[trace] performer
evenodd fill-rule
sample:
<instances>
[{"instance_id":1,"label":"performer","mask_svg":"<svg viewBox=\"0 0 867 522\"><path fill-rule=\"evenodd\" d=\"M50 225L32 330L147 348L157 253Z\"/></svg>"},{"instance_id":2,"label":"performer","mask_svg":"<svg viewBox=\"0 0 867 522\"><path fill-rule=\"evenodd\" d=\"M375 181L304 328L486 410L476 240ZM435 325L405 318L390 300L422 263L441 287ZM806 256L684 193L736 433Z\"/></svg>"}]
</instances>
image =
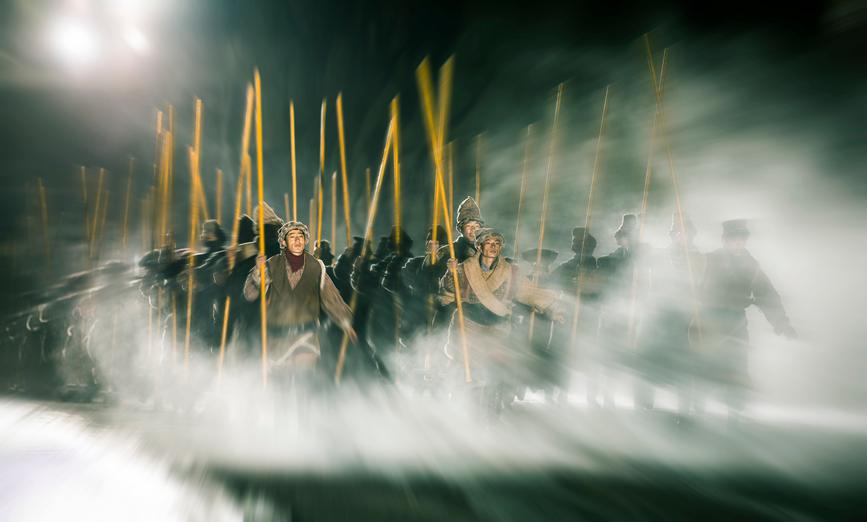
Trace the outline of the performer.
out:
<instances>
[{"instance_id":1,"label":"performer","mask_svg":"<svg viewBox=\"0 0 867 522\"><path fill-rule=\"evenodd\" d=\"M731 414L737 417L743 410L750 381L748 371L749 333L745 310L752 305L756 305L771 324L777 334L792 339L797 337L784 308L780 296L756 260L745 248L750 234L745 220L737 219L724 222L722 238L723 248L708 254L704 278L700 288L701 302L700 322L693 321L690 338L698 344L705 361L704 368L709 381L721 387Z\"/></svg>"},{"instance_id":2,"label":"performer","mask_svg":"<svg viewBox=\"0 0 867 522\"><path fill-rule=\"evenodd\" d=\"M598 331L600 297L603 289L597 268L597 258L593 256L597 245L597 239L584 227L576 227L572 229L571 249L574 254L572 258L559 265L553 272L552 277L556 285L563 293L565 300L569 305L566 324L556 326L552 344L563 353L564 361L569 362L568 354L576 354L578 364L583 370L586 383L585 390L587 403L592 406L598 406L596 394L600 391L601 381L601 374ZM578 306L578 313L575 339L572 338L572 321ZM560 375L564 380L562 385L567 386L566 375ZM576 300L580 286L580 299Z\"/></svg>"},{"instance_id":3,"label":"performer","mask_svg":"<svg viewBox=\"0 0 867 522\"><path fill-rule=\"evenodd\" d=\"M476 233L480 228L484 227L484 222L481 215L480 209L475 201L472 197L466 197L460 204L457 211L456 222L456 228L461 235L454 242L454 246L455 256L459 263L471 257L476 254ZM444 245L438 249L437 256L438 264L441 268L441 275L446 267L446 261L449 257L449 252L448 245Z\"/></svg>"},{"instance_id":4,"label":"performer","mask_svg":"<svg viewBox=\"0 0 867 522\"><path fill-rule=\"evenodd\" d=\"M548 314L557 321L562 321L562 315L554 309L557 294L550 290L536 288L519 272L518 267L501 256L504 237L490 227L475 231L475 247L479 252L461 263L449 259L449 266L456 268L461 291L466 339L475 388L479 393L479 398L489 413L498 414L514 397L516 382L523 382L525 367L519 354L526 354L526 342L519 342L515 347L510 340L511 323L510 318L512 306L515 301L533 306L538 313ZM450 358L459 361L462 356L458 319L453 314L446 351ZM455 289L453 275L450 269L440 280L440 300L443 305L455 302Z\"/></svg>"},{"instance_id":5,"label":"performer","mask_svg":"<svg viewBox=\"0 0 867 522\"><path fill-rule=\"evenodd\" d=\"M655 400L654 386L672 387L678 396L680 413L688 414L693 405L693 381L697 368L696 354L691 348L689 337L689 326L695 314L695 297L692 287L700 282L704 269L705 257L694 244L695 228L689 217L684 217L684 230L682 234L676 213L673 217L669 234L671 241L668 247L657 255L652 256L653 283L648 300L648 312L638 339L639 370L643 377L635 389L635 401L638 406L647 409L653 409Z\"/></svg>"},{"instance_id":6,"label":"performer","mask_svg":"<svg viewBox=\"0 0 867 522\"><path fill-rule=\"evenodd\" d=\"M309 238L308 227L301 222L291 221L281 227L277 235L280 253L265 260L260 256L259 260L266 263L265 282L268 302L267 315L270 363L272 371L291 369L296 376L300 374L308 377L319 359L320 351L318 335L320 312L323 312L355 342L356 334L352 327L352 313L325 272L324 264L305 251ZM260 294L260 279L258 265L249 272L244 289L244 295L247 301L256 301Z\"/></svg>"}]
</instances>

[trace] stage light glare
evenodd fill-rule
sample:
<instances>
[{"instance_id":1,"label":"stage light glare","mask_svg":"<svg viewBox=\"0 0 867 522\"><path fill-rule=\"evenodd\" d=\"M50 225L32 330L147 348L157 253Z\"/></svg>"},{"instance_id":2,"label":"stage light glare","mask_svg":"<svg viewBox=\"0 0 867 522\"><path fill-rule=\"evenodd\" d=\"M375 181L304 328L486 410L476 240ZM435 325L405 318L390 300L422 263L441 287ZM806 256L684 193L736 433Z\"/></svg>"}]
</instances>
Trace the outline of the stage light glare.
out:
<instances>
[{"instance_id":1,"label":"stage light glare","mask_svg":"<svg viewBox=\"0 0 867 522\"><path fill-rule=\"evenodd\" d=\"M125 30L123 34L124 41L133 51L139 54L146 54L150 49L150 43L144 34L138 29L134 27L130 27Z\"/></svg>"},{"instance_id":2,"label":"stage light glare","mask_svg":"<svg viewBox=\"0 0 867 522\"><path fill-rule=\"evenodd\" d=\"M94 31L84 23L73 20L63 20L54 25L51 39L56 52L66 61L76 64L85 64L93 61L98 52L98 38Z\"/></svg>"}]
</instances>

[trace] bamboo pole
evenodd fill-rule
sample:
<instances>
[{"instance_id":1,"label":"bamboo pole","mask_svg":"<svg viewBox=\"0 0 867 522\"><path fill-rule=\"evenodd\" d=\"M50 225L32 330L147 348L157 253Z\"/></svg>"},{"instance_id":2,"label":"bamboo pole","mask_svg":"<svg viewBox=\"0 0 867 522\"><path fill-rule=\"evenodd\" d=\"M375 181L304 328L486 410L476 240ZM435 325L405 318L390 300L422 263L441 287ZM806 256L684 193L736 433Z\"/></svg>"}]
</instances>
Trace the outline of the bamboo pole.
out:
<instances>
[{"instance_id":1,"label":"bamboo pole","mask_svg":"<svg viewBox=\"0 0 867 522\"><path fill-rule=\"evenodd\" d=\"M662 78L657 80L653 65L652 52L649 36L645 34L645 39L649 60L649 64L655 97L659 113L658 118L658 126L661 134L666 137L664 141L667 161L671 178L672 187L675 198L676 213L678 225L682 237L686 238L686 228L677 172L675 166L670 142L667 138L667 133L662 87ZM699 343L700 347L703 343L703 330L699 305L698 290L696 286L695 273L687 242L683 241L683 246L693 304L693 311ZM664 51L663 59L665 63L666 52Z\"/></svg>"},{"instance_id":2,"label":"bamboo pole","mask_svg":"<svg viewBox=\"0 0 867 522\"><path fill-rule=\"evenodd\" d=\"M242 160L242 164L236 187L235 200L235 205L232 224L231 247L228 254L228 265L230 270L234 268L236 256L236 249L238 244L239 224L239 219L241 214L243 194L243 190L245 185L245 178L250 175L249 162L249 156L245 155Z\"/></svg>"},{"instance_id":3,"label":"bamboo pole","mask_svg":"<svg viewBox=\"0 0 867 522\"><path fill-rule=\"evenodd\" d=\"M661 108L660 104L662 97L665 67L668 59L668 50L664 49L659 78L657 79L652 50L650 46L649 34L644 35L648 58L648 65L653 89L655 94L659 90L660 96L654 96L655 107L650 134L641 205L638 218L639 224L638 243L641 244L643 240L647 214L649 196L656 145L656 136ZM628 337L630 345L634 348L637 341L636 330L636 321L638 294L638 289L640 282L639 266L633 265L632 272L631 292L628 326Z\"/></svg>"},{"instance_id":4,"label":"bamboo pole","mask_svg":"<svg viewBox=\"0 0 867 522\"><path fill-rule=\"evenodd\" d=\"M378 173L375 187L371 202L370 212L368 213L360 259L364 260L370 251L370 243L384 177L384 174L389 158L390 149L393 143L394 127L395 123L392 116L386 134L386 140ZM335 372L335 383L340 384L345 363L346 354L349 342L349 336L344 332L341 344ZM358 295L353 289L353 291L350 301L350 308L354 314L357 307Z\"/></svg>"},{"instance_id":5,"label":"bamboo pole","mask_svg":"<svg viewBox=\"0 0 867 522\"><path fill-rule=\"evenodd\" d=\"M436 106L436 138L444 140L450 110L451 90L453 75L453 59L450 58L440 70ZM440 212L440 189L434 175L434 196L432 229L432 241L437 242L437 228ZM446 210L449 216L453 216L453 170L452 177L450 198ZM435 144L435 150L438 154L442 154L442 141ZM431 254L431 262L435 264L437 260L436 251ZM443 221L444 228L449 229L448 218ZM430 83L429 63L427 64L427 76ZM448 233L446 237L452 237ZM430 88L432 92L432 82ZM443 192L442 197L446 197Z\"/></svg>"},{"instance_id":6,"label":"bamboo pole","mask_svg":"<svg viewBox=\"0 0 867 522\"><path fill-rule=\"evenodd\" d=\"M254 95L254 87L248 82L246 90L245 112L242 136L240 156L241 168L242 172L246 161L249 171L252 171L251 162L249 158L250 133L253 113ZM247 190L246 191L247 196L246 201L246 212L248 215L252 214L251 176L248 176L246 183Z\"/></svg>"},{"instance_id":7,"label":"bamboo pole","mask_svg":"<svg viewBox=\"0 0 867 522\"><path fill-rule=\"evenodd\" d=\"M95 257L100 258L103 241L106 219L108 205L109 203L110 192L106 187L103 197L103 201L99 224L97 230L98 230L96 242Z\"/></svg>"},{"instance_id":8,"label":"bamboo pole","mask_svg":"<svg viewBox=\"0 0 867 522\"><path fill-rule=\"evenodd\" d=\"M608 100L610 87L606 86L604 93L603 104L601 119L596 142L594 160L592 168L590 187L588 193L584 227L585 233L582 237L581 247L580 251L582 255L585 248L586 237L589 233L592 220L592 206L601 162L602 142L606 125L606 119L608 108ZM578 282L576 286L576 298L571 327L571 346L576 347L578 323L580 317L581 301L581 293L583 288L584 278L584 271L581 269L579 261L578 272Z\"/></svg>"},{"instance_id":9,"label":"bamboo pole","mask_svg":"<svg viewBox=\"0 0 867 522\"><path fill-rule=\"evenodd\" d=\"M219 385L222 380L223 371L226 348L226 344L230 310L231 300L230 296L227 296L225 300L221 333L221 337L218 361L218 366L217 379Z\"/></svg>"},{"instance_id":10,"label":"bamboo pole","mask_svg":"<svg viewBox=\"0 0 867 522\"><path fill-rule=\"evenodd\" d=\"M284 192L283 198L284 202L285 214L285 219L287 222L291 220L291 216L289 204L289 197L288 192Z\"/></svg>"},{"instance_id":11,"label":"bamboo pole","mask_svg":"<svg viewBox=\"0 0 867 522\"><path fill-rule=\"evenodd\" d=\"M324 185L324 174L320 173L317 177L317 243L321 242L323 234L323 223L324 201L324 194L325 190Z\"/></svg>"},{"instance_id":12,"label":"bamboo pole","mask_svg":"<svg viewBox=\"0 0 867 522\"><path fill-rule=\"evenodd\" d=\"M79 171L82 191L84 230L84 236L88 246L90 243L90 230L88 204L87 175L85 167L81 165Z\"/></svg>"},{"instance_id":13,"label":"bamboo pole","mask_svg":"<svg viewBox=\"0 0 867 522\"><path fill-rule=\"evenodd\" d=\"M309 203L309 218L308 223L310 224L310 228L314 228L315 218L315 196L314 198L310 198ZM315 186L314 189L315 192Z\"/></svg>"},{"instance_id":14,"label":"bamboo pole","mask_svg":"<svg viewBox=\"0 0 867 522\"><path fill-rule=\"evenodd\" d=\"M448 162L448 214L455 217L454 206L454 141L450 141L447 146Z\"/></svg>"},{"instance_id":15,"label":"bamboo pole","mask_svg":"<svg viewBox=\"0 0 867 522\"><path fill-rule=\"evenodd\" d=\"M134 158L130 156L128 164L128 174L127 185L125 195L123 220L122 223L122 248L125 253L128 245L128 229L130 205L132 186L132 178L134 167Z\"/></svg>"},{"instance_id":16,"label":"bamboo pole","mask_svg":"<svg viewBox=\"0 0 867 522\"><path fill-rule=\"evenodd\" d=\"M162 146L163 118L163 111L157 110L156 116L152 167L153 171L152 187L157 187L156 194L160 194L159 189L162 183L161 176L162 155L161 144ZM152 197L149 210L149 214L147 218L150 222L151 236L149 246L145 246L144 250L158 247L156 234L155 231L159 230L160 209L157 199Z\"/></svg>"},{"instance_id":17,"label":"bamboo pole","mask_svg":"<svg viewBox=\"0 0 867 522\"><path fill-rule=\"evenodd\" d=\"M201 148L201 133L203 113L203 101L199 98L195 98L194 129L194 139L193 150L196 159L195 166L195 183L196 195L199 199L198 204L200 212L201 210L203 220L209 220L209 214L207 204L207 199L204 190L204 185L200 170Z\"/></svg>"},{"instance_id":18,"label":"bamboo pole","mask_svg":"<svg viewBox=\"0 0 867 522\"><path fill-rule=\"evenodd\" d=\"M338 133L340 153L342 194L347 247L351 246L352 242L351 227L350 198L349 199L348 176L346 162L345 132L344 123L342 97L342 93L338 93L336 101L336 108L338 128ZM337 248L333 243L332 248Z\"/></svg>"},{"instance_id":19,"label":"bamboo pole","mask_svg":"<svg viewBox=\"0 0 867 522\"><path fill-rule=\"evenodd\" d=\"M421 94L422 108L430 147L435 166L436 181L441 199L440 206L443 213L444 221L449 219L444 183L442 146L445 138L445 127L441 127L441 133L437 132L434 122L434 104L432 96L432 86L429 61L426 57L416 71L417 80ZM450 267L455 289L455 299L463 356L465 379L467 383L472 382L472 377L465 328L460 283L458 279L456 267ZM451 56L443 66L440 75L440 108L445 110L448 106L451 90L451 73L453 66L454 60ZM450 259L455 259L454 246L452 239L451 227L444 227L447 234ZM443 88L442 77L450 78L448 84ZM446 118L440 113L440 122Z\"/></svg>"},{"instance_id":20,"label":"bamboo pole","mask_svg":"<svg viewBox=\"0 0 867 522\"><path fill-rule=\"evenodd\" d=\"M94 254L94 244L98 222L100 207L106 172L104 168L99 168L99 174L96 195L94 215L92 221L90 229L90 236L91 240L90 245L90 257L92 258Z\"/></svg>"},{"instance_id":21,"label":"bamboo pole","mask_svg":"<svg viewBox=\"0 0 867 522\"><path fill-rule=\"evenodd\" d=\"M41 178L37 178L37 188L40 210L40 218L42 226L43 246L45 261L45 266L49 271L51 267L51 247L48 230L48 214L46 193L44 185Z\"/></svg>"},{"instance_id":22,"label":"bamboo pole","mask_svg":"<svg viewBox=\"0 0 867 522\"><path fill-rule=\"evenodd\" d=\"M331 185L331 241L332 249L336 248L337 215L337 171L332 172Z\"/></svg>"},{"instance_id":23,"label":"bamboo pole","mask_svg":"<svg viewBox=\"0 0 867 522\"><path fill-rule=\"evenodd\" d=\"M197 154L194 148L188 147L188 155L190 164L191 182L190 200L189 233L188 245L189 251L187 273L187 294L186 311L185 334L183 360L184 373L188 372L190 356L191 330L191 325L193 301L195 288L195 258L194 254L196 247L197 230L198 226L197 220L198 214L197 181L198 161Z\"/></svg>"},{"instance_id":24,"label":"bamboo pole","mask_svg":"<svg viewBox=\"0 0 867 522\"><path fill-rule=\"evenodd\" d=\"M536 255L535 264L532 276L532 281L534 285L538 284L539 271L542 257L542 251L546 229L546 225L549 209L549 198L550 180L556 154L556 150L559 126L560 110L562 102L562 97L564 89L564 85L562 82L558 87L556 96L555 107L552 129L549 144L549 150L546 164L544 188ZM529 340L533 340L536 313L535 308L531 312L529 324Z\"/></svg>"},{"instance_id":25,"label":"bamboo pole","mask_svg":"<svg viewBox=\"0 0 867 522\"><path fill-rule=\"evenodd\" d=\"M365 183L366 205L366 211L368 215L370 211L371 197L371 173L369 167L365 169Z\"/></svg>"},{"instance_id":26,"label":"bamboo pole","mask_svg":"<svg viewBox=\"0 0 867 522\"><path fill-rule=\"evenodd\" d=\"M260 259L258 263L260 278L260 301L262 352L262 379L263 387L267 387L268 367L267 324L267 307L265 287L265 267L264 258L265 254L264 229L264 204L263 159L262 114L261 79L257 68L254 73L256 110L256 152L257 166L258 198L259 248Z\"/></svg>"},{"instance_id":27,"label":"bamboo pole","mask_svg":"<svg viewBox=\"0 0 867 522\"><path fill-rule=\"evenodd\" d=\"M524 198L526 187L526 182L529 169L531 148L532 144L532 132L533 126L531 123L527 128L525 139L524 154L522 165L518 204L517 209L514 242L513 258L518 259L520 251L520 220L522 213Z\"/></svg>"},{"instance_id":28,"label":"bamboo pole","mask_svg":"<svg viewBox=\"0 0 867 522\"><path fill-rule=\"evenodd\" d=\"M322 238L323 194L323 190L325 174L325 132L327 105L324 97L321 104L320 119L320 139L319 162L319 168L316 186L318 191L317 194L317 213L316 242L319 243Z\"/></svg>"},{"instance_id":29,"label":"bamboo pole","mask_svg":"<svg viewBox=\"0 0 867 522\"><path fill-rule=\"evenodd\" d=\"M216 186L215 209L215 218L217 222L223 225L222 216L222 200L223 196L222 192L223 180L223 171L217 167L216 172Z\"/></svg>"},{"instance_id":30,"label":"bamboo pole","mask_svg":"<svg viewBox=\"0 0 867 522\"><path fill-rule=\"evenodd\" d=\"M401 182L399 154L399 138L400 134L399 115L399 104L397 96L392 99L390 107L391 117L394 123L392 149L392 153L394 180L394 191L393 195L394 211L394 222L397 232L395 242L399 251L401 235L400 233L401 223L401 190L400 186Z\"/></svg>"},{"instance_id":31,"label":"bamboo pole","mask_svg":"<svg viewBox=\"0 0 867 522\"><path fill-rule=\"evenodd\" d=\"M482 133L476 136L475 159L475 196L477 205L481 205L480 193L481 185L481 165L482 143Z\"/></svg>"},{"instance_id":32,"label":"bamboo pole","mask_svg":"<svg viewBox=\"0 0 867 522\"><path fill-rule=\"evenodd\" d=\"M296 157L295 130L295 116L294 101L290 100L290 132L291 154L291 165L292 187L292 220L297 222L297 180Z\"/></svg>"}]
</instances>

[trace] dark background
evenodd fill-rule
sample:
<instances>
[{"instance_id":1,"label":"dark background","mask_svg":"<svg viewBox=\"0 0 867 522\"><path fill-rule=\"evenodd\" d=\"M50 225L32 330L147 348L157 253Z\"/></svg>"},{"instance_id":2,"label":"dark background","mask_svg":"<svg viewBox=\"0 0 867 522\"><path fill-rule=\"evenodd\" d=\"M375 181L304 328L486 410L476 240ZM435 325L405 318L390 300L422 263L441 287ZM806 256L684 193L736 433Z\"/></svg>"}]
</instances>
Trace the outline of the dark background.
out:
<instances>
[{"instance_id":1,"label":"dark background","mask_svg":"<svg viewBox=\"0 0 867 522\"><path fill-rule=\"evenodd\" d=\"M451 54L457 55L450 137L457 140L457 201L474 190L472 139L485 131L486 147L483 159L483 212L513 228L521 131L533 121L548 129L555 85L567 81L564 126L570 137L591 141L596 132L602 89L612 83L612 112L619 99L652 106L642 35L650 32L656 51L672 46L672 74L699 76L727 68L751 87L736 121L704 122L724 132L762 124L769 111L780 106L794 126L834 117L826 132L836 133L821 174L863 195L867 183L855 170L835 167L857 156L864 142L863 64L867 11L863 2L768 3L764 2L433 2L235 1L151 2L141 25L152 46L146 57L133 56L114 41L96 62L78 69L61 64L43 44L48 25L68 2L5 2L0 9L0 139L4 145L0 202L4 261L14 275L29 265L21 259L28 230L36 232L35 178L42 177L47 188L52 241L61 246L81 242L81 209L77 165L88 165L93 195L97 166L109 169L109 188L116 197L124 188L127 156L136 156L135 193L140 198L150 184L155 110L172 103L177 109L175 223L185 221L188 168L181 148L191 142L192 100L197 95L205 101L202 171L213 209L215 167L225 170L223 213L227 216L237 168L245 83L257 65L263 75L266 199L282 214L282 194L289 189L289 99L296 101L300 216L304 219L318 160L319 102L328 97L328 172L339 168L333 100L343 90L355 234L362 231L363 168L377 168L391 97L401 95L405 222L411 234L420 240L430 216L431 167L420 123L414 70L428 54L436 68ZM614 196L614 214L631 207L643 173L643 150L632 160L611 159L611 180L629 170L625 202ZM583 215L580 205L556 200L551 212L568 216L551 229L558 244L568 240L569 221ZM89 16L101 30L112 31L111 2L90 2ZM380 233L390 224L390 189L384 192ZM122 211L118 198L110 200L109 223L118 223ZM537 198L542 172L537 168L528 197ZM537 202L528 200L528 226L535 227ZM616 138L618 114L611 112L611 132Z\"/></svg>"}]
</instances>

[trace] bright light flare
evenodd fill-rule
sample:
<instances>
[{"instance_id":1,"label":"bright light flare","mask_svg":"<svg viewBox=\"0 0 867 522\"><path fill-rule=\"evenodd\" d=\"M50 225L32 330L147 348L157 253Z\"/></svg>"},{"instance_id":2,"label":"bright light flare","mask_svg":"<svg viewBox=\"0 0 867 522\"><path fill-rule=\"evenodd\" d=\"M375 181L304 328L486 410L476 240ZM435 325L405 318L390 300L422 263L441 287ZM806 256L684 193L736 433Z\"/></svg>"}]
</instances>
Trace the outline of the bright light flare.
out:
<instances>
[{"instance_id":1,"label":"bright light flare","mask_svg":"<svg viewBox=\"0 0 867 522\"><path fill-rule=\"evenodd\" d=\"M51 41L56 52L66 61L77 64L85 64L93 61L99 52L99 44L97 35L93 29L81 22L73 20L62 20L54 26L51 36Z\"/></svg>"},{"instance_id":2,"label":"bright light flare","mask_svg":"<svg viewBox=\"0 0 867 522\"><path fill-rule=\"evenodd\" d=\"M126 43L132 50L138 54L146 54L150 49L150 43L144 34L138 29L134 27L128 27L123 34L123 38Z\"/></svg>"}]
</instances>

